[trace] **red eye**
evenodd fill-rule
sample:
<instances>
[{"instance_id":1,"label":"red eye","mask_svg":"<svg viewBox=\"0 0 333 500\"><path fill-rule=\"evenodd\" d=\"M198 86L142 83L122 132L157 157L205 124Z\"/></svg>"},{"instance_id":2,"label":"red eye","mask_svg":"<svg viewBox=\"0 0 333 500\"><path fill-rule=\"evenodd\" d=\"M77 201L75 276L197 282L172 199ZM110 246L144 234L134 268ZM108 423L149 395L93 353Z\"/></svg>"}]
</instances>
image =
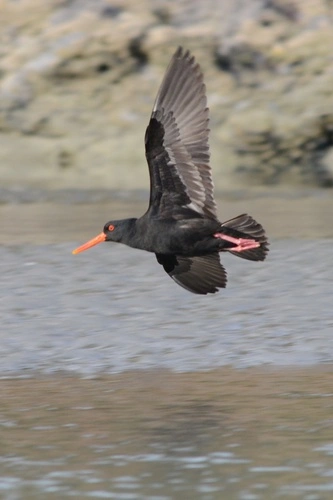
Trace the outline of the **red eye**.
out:
<instances>
[{"instance_id":1,"label":"red eye","mask_svg":"<svg viewBox=\"0 0 333 500\"><path fill-rule=\"evenodd\" d=\"M108 229L111 233L115 228L115 226L111 224L108 226Z\"/></svg>"}]
</instances>

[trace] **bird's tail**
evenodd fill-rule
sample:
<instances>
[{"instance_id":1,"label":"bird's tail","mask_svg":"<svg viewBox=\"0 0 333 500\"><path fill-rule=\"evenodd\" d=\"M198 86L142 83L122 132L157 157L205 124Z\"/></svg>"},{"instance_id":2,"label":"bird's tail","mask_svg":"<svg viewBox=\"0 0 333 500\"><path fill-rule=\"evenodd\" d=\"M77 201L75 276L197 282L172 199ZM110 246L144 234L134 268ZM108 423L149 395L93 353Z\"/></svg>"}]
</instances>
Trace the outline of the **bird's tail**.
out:
<instances>
[{"instance_id":1,"label":"bird's tail","mask_svg":"<svg viewBox=\"0 0 333 500\"><path fill-rule=\"evenodd\" d=\"M222 223L223 233L236 238L241 238L252 239L261 244L259 247L241 251L242 252L234 252L230 249L230 253L237 256L248 260L257 261L263 261L266 257L268 250L269 243L264 230L262 226L247 214L243 214Z\"/></svg>"}]
</instances>

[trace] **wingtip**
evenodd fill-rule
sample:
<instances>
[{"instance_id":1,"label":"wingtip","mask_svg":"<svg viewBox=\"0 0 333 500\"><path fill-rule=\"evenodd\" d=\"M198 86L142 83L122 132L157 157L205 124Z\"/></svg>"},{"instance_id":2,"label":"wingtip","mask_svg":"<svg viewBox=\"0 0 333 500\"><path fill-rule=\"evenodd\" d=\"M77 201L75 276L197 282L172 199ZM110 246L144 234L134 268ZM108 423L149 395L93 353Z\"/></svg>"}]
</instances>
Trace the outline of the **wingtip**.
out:
<instances>
[{"instance_id":1,"label":"wingtip","mask_svg":"<svg viewBox=\"0 0 333 500\"><path fill-rule=\"evenodd\" d=\"M179 57L183 54L184 50L182 46L180 45L179 45L176 50L174 54L175 57Z\"/></svg>"},{"instance_id":2,"label":"wingtip","mask_svg":"<svg viewBox=\"0 0 333 500\"><path fill-rule=\"evenodd\" d=\"M179 45L174 54L173 58L176 59L191 59L193 63L195 60L194 56L191 53L189 49L185 49L182 45Z\"/></svg>"}]
</instances>

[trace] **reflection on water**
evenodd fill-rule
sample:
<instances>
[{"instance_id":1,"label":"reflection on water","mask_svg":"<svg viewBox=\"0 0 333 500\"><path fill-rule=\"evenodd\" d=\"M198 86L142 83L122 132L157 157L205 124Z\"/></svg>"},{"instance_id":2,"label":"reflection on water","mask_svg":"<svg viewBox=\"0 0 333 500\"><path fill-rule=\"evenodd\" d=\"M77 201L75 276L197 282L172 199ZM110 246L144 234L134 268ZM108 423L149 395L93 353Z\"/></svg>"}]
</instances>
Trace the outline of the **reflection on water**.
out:
<instances>
[{"instance_id":1,"label":"reflection on water","mask_svg":"<svg viewBox=\"0 0 333 500\"><path fill-rule=\"evenodd\" d=\"M193 498L208 500L221 498L258 499L277 498L330 499L333 494L332 400L333 374L327 370L310 370L279 372L245 370L239 371L225 369L204 373L173 374L166 372L130 373L88 380L62 377L51 379L2 380L0 483L4 498L82 498L147 499L151 500Z\"/></svg>"}]
</instances>

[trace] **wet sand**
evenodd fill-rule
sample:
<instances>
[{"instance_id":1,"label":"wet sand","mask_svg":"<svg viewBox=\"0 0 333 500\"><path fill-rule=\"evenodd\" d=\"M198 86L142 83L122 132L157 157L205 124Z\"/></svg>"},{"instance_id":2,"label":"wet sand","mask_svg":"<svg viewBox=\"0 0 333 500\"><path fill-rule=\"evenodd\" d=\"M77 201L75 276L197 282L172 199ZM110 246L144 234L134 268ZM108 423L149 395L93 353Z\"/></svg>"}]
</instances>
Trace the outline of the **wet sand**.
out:
<instances>
[{"instance_id":1,"label":"wet sand","mask_svg":"<svg viewBox=\"0 0 333 500\"><path fill-rule=\"evenodd\" d=\"M95 233L99 232L107 220L142 215L147 207L148 193L136 195L124 194L123 200L119 198L119 194L96 194L95 198L105 201L85 203L84 199L65 194L51 197L62 201L57 201L26 203L7 203L0 206L0 218L2 229L2 244L20 244L33 243L38 244L59 243L84 239L90 236L90 232ZM333 198L331 190L304 191L296 192L276 189L269 191L228 192L217 199L220 219L225 220L241 213L249 213L263 224L269 236L279 238L329 238L333 237L332 215L333 211ZM82 201L73 203L73 199ZM104 200L109 195L109 201Z\"/></svg>"}]
</instances>

